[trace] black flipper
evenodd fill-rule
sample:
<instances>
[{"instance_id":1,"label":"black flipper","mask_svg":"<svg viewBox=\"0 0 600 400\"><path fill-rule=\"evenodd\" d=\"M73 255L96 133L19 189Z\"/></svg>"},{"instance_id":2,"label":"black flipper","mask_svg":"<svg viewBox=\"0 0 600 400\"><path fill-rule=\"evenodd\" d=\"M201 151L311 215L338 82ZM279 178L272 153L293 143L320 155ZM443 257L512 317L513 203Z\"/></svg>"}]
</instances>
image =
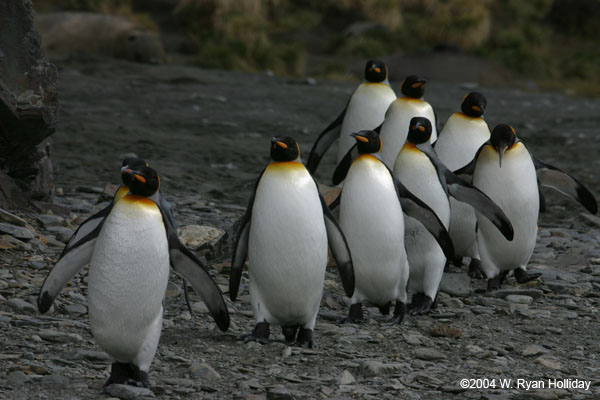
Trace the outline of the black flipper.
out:
<instances>
[{"instance_id":1,"label":"black flipper","mask_svg":"<svg viewBox=\"0 0 600 400\"><path fill-rule=\"evenodd\" d=\"M541 189L541 185L538 178L538 184L539 204L539 212L541 213L546 211L546 203L545 198L543 194Z\"/></svg>"},{"instance_id":2,"label":"black flipper","mask_svg":"<svg viewBox=\"0 0 600 400\"><path fill-rule=\"evenodd\" d=\"M345 292L348 297L352 297L355 289L355 277L351 254L348 244L344 235L335 218L329 209L320 191L319 195L321 202L324 216L324 220L327 233L328 243L330 249L337 266Z\"/></svg>"},{"instance_id":3,"label":"black flipper","mask_svg":"<svg viewBox=\"0 0 600 400\"><path fill-rule=\"evenodd\" d=\"M112 203L83 222L73 235L59 257L55 265L49 273L44 282L38 296L38 308L41 313L46 313L51 306L55 298L67 282L73 278L84 266L88 265L91 260L96 240L101 229L105 219L109 214L112 209L114 203Z\"/></svg>"},{"instance_id":4,"label":"black flipper","mask_svg":"<svg viewBox=\"0 0 600 400\"><path fill-rule=\"evenodd\" d=\"M227 330L230 322L227 307L220 290L213 280L206 268L198 258L180 242L176 232L168 221L168 217L160 206L167 235L169 249L170 263L175 272L179 274L189 282L197 294L202 298L218 327L223 331Z\"/></svg>"},{"instance_id":5,"label":"black flipper","mask_svg":"<svg viewBox=\"0 0 600 400\"><path fill-rule=\"evenodd\" d=\"M306 165L307 170L312 174L314 174L324 154L335 140L339 138L341 128L347 109L347 103L345 108L335 120L329 124L316 140L310 152Z\"/></svg>"},{"instance_id":6,"label":"black flipper","mask_svg":"<svg viewBox=\"0 0 600 400\"><path fill-rule=\"evenodd\" d=\"M423 147L419 146L419 149L426 154L436 169L440 180L447 193L459 201L469 204L494 224L507 240L513 240L514 234L512 225L508 218L499 206L484 193L469 183L461 179L446 167L431 148Z\"/></svg>"},{"instance_id":7,"label":"black flipper","mask_svg":"<svg viewBox=\"0 0 600 400\"><path fill-rule=\"evenodd\" d=\"M356 144L354 144L349 150L337 166L334 172L332 179L333 184L337 185L343 181L346 177L349 169L352 163L359 155Z\"/></svg>"},{"instance_id":8,"label":"black flipper","mask_svg":"<svg viewBox=\"0 0 600 400\"><path fill-rule=\"evenodd\" d=\"M232 257L232 262L230 270L229 289L229 294L232 301L236 300L241 279L243 265L246 260L248 251L248 242L251 223L251 218L254 201L259 182L266 169L266 166L261 172L255 184L249 200L246 212L242 218L241 218L239 231L234 245Z\"/></svg>"},{"instance_id":9,"label":"black flipper","mask_svg":"<svg viewBox=\"0 0 600 400\"><path fill-rule=\"evenodd\" d=\"M538 180L542 186L550 187L564 194L573 198L586 208L591 214L596 214L598 209L597 203L594 197L588 189L580 182L576 179L560 169L544 162L536 159L532 157L536 171Z\"/></svg>"},{"instance_id":10,"label":"black flipper","mask_svg":"<svg viewBox=\"0 0 600 400\"><path fill-rule=\"evenodd\" d=\"M452 241L447 230L435 212L425 203L413 194L395 177L394 178L396 189L403 212L409 216L418 220L434 237L443 251L447 259L454 259L454 249Z\"/></svg>"}]
</instances>

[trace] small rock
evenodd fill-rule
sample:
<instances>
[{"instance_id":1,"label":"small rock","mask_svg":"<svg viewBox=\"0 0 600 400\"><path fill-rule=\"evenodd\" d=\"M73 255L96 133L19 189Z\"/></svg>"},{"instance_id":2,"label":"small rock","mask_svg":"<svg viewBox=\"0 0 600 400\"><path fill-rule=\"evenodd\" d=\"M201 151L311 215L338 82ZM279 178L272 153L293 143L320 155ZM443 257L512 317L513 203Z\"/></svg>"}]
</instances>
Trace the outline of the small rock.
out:
<instances>
[{"instance_id":1,"label":"small rock","mask_svg":"<svg viewBox=\"0 0 600 400\"><path fill-rule=\"evenodd\" d=\"M278 385L274 387L267 390L267 400L293 400L294 398L288 388L282 385Z\"/></svg>"},{"instance_id":2,"label":"small rock","mask_svg":"<svg viewBox=\"0 0 600 400\"><path fill-rule=\"evenodd\" d=\"M63 243L67 243L70 239L72 236L74 232L74 230L68 228L63 226L51 226L46 228L47 230L53 234L57 240Z\"/></svg>"},{"instance_id":3,"label":"small rock","mask_svg":"<svg viewBox=\"0 0 600 400\"><path fill-rule=\"evenodd\" d=\"M287 346L282 350L281 355L282 358L287 358L291 356L292 352L292 348L288 346Z\"/></svg>"},{"instance_id":4,"label":"small rock","mask_svg":"<svg viewBox=\"0 0 600 400\"><path fill-rule=\"evenodd\" d=\"M111 361L111 357L106 353L102 351L82 350L78 350L76 353L78 357L80 357L86 359L90 361L102 361L104 362Z\"/></svg>"},{"instance_id":5,"label":"small rock","mask_svg":"<svg viewBox=\"0 0 600 400\"><path fill-rule=\"evenodd\" d=\"M0 223L0 233L7 234L18 239L25 240L30 240L34 238L34 234L28 229L24 227L18 226L13 225L5 223Z\"/></svg>"},{"instance_id":6,"label":"small rock","mask_svg":"<svg viewBox=\"0 0 600 400\"><path fill-rule=\"evenodd\" d=\"M71 314L75 314L82 315L87 313L87 307L81 304L71 304L65 306L65 310Z\"/></svg>"},{"instance_id":7,"label":"small rock","mask_svg":"<svg viewBox=\"0 0 600 400\"><path fill-rule=\"evenodd\" d=\"M510 289L502 289L486 292L485 296L491 297L504 298L510 295L520 295L529 296L535 299L543 296L543 291L536 289Z\"/></svg>"},{"instance_id":8,"label":"small rock","mask_svg":"<svg viewBox=\"0 0 600 400\"><path fill-rule=\"evenodd\" d=\"M9 298L6 302L7 305L17 311L22 312L29 312L33 313L37 311L37 307L24 300L20 298Z\"/></svg>"},{"instance_id":9,"label":"small rock","mask_svg":"<svg viewBox=\"0 0 600 400\"><path fill-rule=\"evenodd\" d=\"M31 381L31 379L28 375L21 371L14 371L9 374L8 373L7 382L8 384L14 386L21 386L26 383L30 381Z\"/></svg>"},{"instance_id":10,"label":"small rock","mask_svg":"<svg viewBox=\"0 0 600 400\"><path fill-rule=\"evenodd\" d=\"M104 388L104 392L112 396L125 400L133 400L148 399L155 398L154 393L150 389L142 387L137 387L128 385L118 384L112 384Z\"/></svg>"},{"instance_id":11,"label":"small rock","mask_svg":"<svg viewBox=\"0 0 600 400\"><path fill-rule=\"evenodd\" d=\"M28 243L25 243L9 235L0 235L0 249L3 250L13 249L15 248L21 250L31 250L32 246Z\"/></svg>"},{"instance_id":12,"label":"small rock","mask_svg":"<svg viewBox=\"0 0 600 400\"><path fill-rule=\"evenodd\" d=\"M64 343L75 343L83 341L83 339L80 335L73 333L68 333L55 331L47 329L39 332L38 336L45 340L53 342Z\"/></svg>"},{"instance_id":13,"label":"small rock","mask_svg":"<svg viewBox=\"0 0 600 400\"><path fill-rule=\"evenodd\" d=\"M439 291L443 292L456 297L465 297L469 295L471 291L471 278L465 273L444 273L439 287Z\"/></svg>"},{"instance_id":14,"label":"small rock","mask_svg":"<svg viewBox=\"0 0 600 400\"><path fill-rule=\"evenodd\" d=\"M462 335L462 330L458 328L452 326L448 324L437 324L431 331L431 335L434 337L448 337L457 338Z\"/></svg>"},{"instance_id":15,"label":"small rock","mask_svg":"<svg viewBox=\"0 0 600 400\"><path fill-rule=\"evenodd\" d=\"M5 210L1 209L0 210L0 220L1 220L10 224L25 227L28 223L23 219Z\"/></svg>"},{"instance_id":16,"label":"small rock","mask_svg":"<svg viewBox=\"0 0 600 400\"><path fill-rule=\"evenodd\" d=\"M349 385L355 383L356 381L354 377L348 370L344 370L338 379L338 384L343 385Z\"/></svg>"},{"instance_id":17,"label":"small rock","mask_svg":"<svg viewBox=\"0 0 600 400\"><path fill-rule=\"evenodd\" d=\"M54 386L65 387L69 386L70 382L69 378L65 377L66 376L55 374L51 374L53 375L48 375L43 377L41 381L43 385L50 385Z\"/></svg>"},{"instance_id":18,"label":"small rock","mask_svg":"<svg viewBox=\"0 0 600 400\"><path fill-rule=\"evenodd\" d=\"M460 299L456 298L448 298L444 300L443 299L443 303L446 307L456 309L462 309L464 306L464 304Z\"/></svg>"},{"instance_id":19,"label":"small rock","mask_svg":"<svg viewBox=\"0 0 600 400\"><path fill-rule=\"evenodd\" d=\"M562 366L560 362L556 359L552 357L546 357L542 356L535 359L535 362L548 368L555 370L561 370Z\"/></svg>"},{"instance_id":20,"label":"small rock","mask_svg":"<svg viewBox=\"0 0 600 400\"><path fill-rule=\"evenodd\" d=\"M221 378L219 373L214 370L209 364L205 363L193 363L189 370L190 376L200 379L203 381L209 381L218 380Z\"/></svg>"},{"instance_id":21,"label":"small rock","mask_svg":"<svg viewBox=\"0 0 600 400\"><path fill-rule=\"evenodd\" d=\"M428 348L416 348L413 353L416 358L429 361L432 360L438 360L448 358L444 354L434 349Z\"/></svg>"},{"instance_id":22,"label":"small rock","mask_svg":"<svg viewBox=\"0 0 600 400\"><path fill-rule=\"evenodd\" d=\"M193 250L196 250L216 242L225 234L225 231L221 229L206 225L189 225L178 228L178 235L181 242L187 247Z\"/></svg>"},{"instance_id":23,"label":"small rock","mask_svg":"<svg viewBox=\"0 0 600 400\"><path fill-rule=\"evenodd\" d=\"M56 215L40 214L36 214L35 217L44 227L57 226L64 226L65 222L65 220L63 217Z\"/></svg>"},{"instance_id":24,"label":"small rock","mask_svg":"<svg viewBox=\"0 0 600 400\"><path fill-rule=\"evenodd\" d=\"M549 350L541 346L532 344L527 346L523 349L522 354L525 357L535 356L547 353L549 352Z\"/></svg>"},{"instance_id":25,"label":"small rock","mask_svg":"<svg viewBox=\"0 0 600 400\"><path fill-rule=\"evenodd\" d=\"M533 301L533 297L524 295L516 295L512 294L514 295L509 295L505 297L505 301L506 300L511 303L522 304L531 304Z\"/></svg>"}]
</instances>

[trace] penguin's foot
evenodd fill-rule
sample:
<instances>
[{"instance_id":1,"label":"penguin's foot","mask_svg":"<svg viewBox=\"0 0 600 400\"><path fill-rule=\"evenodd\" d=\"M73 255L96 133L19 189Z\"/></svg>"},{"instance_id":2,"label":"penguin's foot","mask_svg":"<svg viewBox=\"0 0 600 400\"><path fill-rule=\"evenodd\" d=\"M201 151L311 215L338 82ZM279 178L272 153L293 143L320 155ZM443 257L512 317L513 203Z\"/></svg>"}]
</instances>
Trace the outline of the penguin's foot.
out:
<instances>
[{"instance_id":1,"label":"penguin's foot","mask_svg":"<svg viewBox=\"0 0 600 400\"><path fill-rule=\"evenodd\" d=\"M404 320L406 316L407 307L405 303L396 300L396 302L393 316L388 322L391 324L401 324Z\"/></svg>"},{"instance_id":2,"label":"penguin's foot","mask_svg":"<svg viewBox=\"0 0 600 400\"><path fill-rule=\"evenodd\" d=\"M520 267L515 269L514 270L514 276L517 283L523 284L529 282L538 278L543 274L539 273L529 273L522 268Z\"/></svg>"},{"instance_id":3,"label":"penguin's foot","mask_svg":"<svg viewBox=\"0 0 600 400\"><path fill-rule=\"evenodd\" d=\"M422 315L428 313L431 309L433 302L432 298L422 293L417 293L413 296L412 301L408 308L409 314L414 315Z\"/></svg>"},{"instance_id":4,"label":"penguin's foot","mask_svg":"<svg viewBox=\"0 0 600 400\"><path fill-rule=\"evenodd\" d=\"M500 289L502 284L506 278L507 274L510 271L506 270L501 272L498 276L495 277L487 280L487 289L488 291Z\"/></svg>"},{"instance_id":5,"label":"penguin's foot","mask_svg":"<svg viewBox=\"0 0 600 400\"><path fill-rule=\"evenodd\" d=\"M252 341L257 342L261 344L267 344L270 333L270 324L267 322L260 322L255 325L254 330L249 334L241 336L240 339L246 343Z\"/></svg>"},{"instance_id":6,"label":"penguin's foot","mask_svg":"<svg viewBox=\"0 0 600 400\"><path fill-rule=\"evenodd\" d=\"M304 328L300 328L299 332L298 333L296 342L296 346L306 348L311 348L315 347L314 338L314 333L312 329Z\"/></svg>"},{"instance_id":7,"label":"penguin's foot","mask_svg":"<svg viewBox=\"0 0 600 400\"><path fill-rule=\"evenodd\" d=\"M485 275L481 267L481 261L475 258L472 258L468 268L468 276L475 279L484 279Z\"/></svg>"},{"instance_id":8,"label":"penguin's foot","mask_svg":"<svg viewBox=\"0 0 600 400\"><path fill-rule=\"evenodd\" d=\"M148 373L140 370L137 366L127 363L114 362L111 367L111 375L105 383L104 388L112 384L121 384L149 388Z\"/></svg>"},{"instance_id":9,"label":"penguin's foot","mask_svg":"<svg viewBox=\"0 0 600 400\"><path fill-rule=\"evenodd\" d=\"M294 326L282 326L282 332L285 338L285 340L286 344L290 344L295 342L297 333L299 328L300 327L296 325Z\"/></svg>"},{"instance_id":10,"label":"penguin's foot","mask_svg":"<svg viewBox=\"0 0 600 400\"><path fill-rule=\"evenodd\" d=\"M384 305L379 305L377 306L379 310L382 315L389 315L390 308L390 304L389 302Z\"/></svg>"},{"instance_id":11,"label":"penguin's foot","mask_svg":"<svg viewBox=\"0 0 600 400\"><path fill-rule=\"evenodd\" d=\"M350 308L348 316L339 323L341 323L345 324L350 323L359 323L364 322L363 312L362 307L362 303L355 303L350 306Z\"/></svg>"}]
</instances>

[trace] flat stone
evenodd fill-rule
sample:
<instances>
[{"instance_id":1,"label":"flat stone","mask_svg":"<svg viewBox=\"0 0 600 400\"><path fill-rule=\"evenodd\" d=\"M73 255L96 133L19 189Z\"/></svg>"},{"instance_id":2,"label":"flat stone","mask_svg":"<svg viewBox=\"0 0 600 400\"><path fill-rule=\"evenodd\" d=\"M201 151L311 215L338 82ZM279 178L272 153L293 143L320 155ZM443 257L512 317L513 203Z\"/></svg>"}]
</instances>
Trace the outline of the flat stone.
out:
<instances>
[{"instance_id":1,"label":"flat stone","mask_svg":"<svg viewBox=\"0 0 600 400\"><path fill-rule=\"evenodd\" d=\"M50 375L48 375L43 377L41 381L43 385L49 385L63 387L69 386L70 382L69 378L62 375L54 374Z\"/></svg>"},{"instance_id":2,"label":"flat stone","mask_svg":"<svg viewBox=\"0 0 600 400\"><path fill-rule=\"evenodd\" d=\"M550 352L549 351L549 350L541 346L533 344L527 346L523 349L522 354L525 357L536 356Z\"/></svg>"},{"instance_id":3,"label":"flat stone","mask_svg":"<svg viewBox=\"0 0 600 400\"><path fill-rule=\"evenodd\" d=\"M64 343L75 343L83 341L83 338L79 335L74 333L70 333L62 332L47 329L39 332L38 336L45 340L53 342Z\"/></svg>"},{"instance_id":4,"label":"flat stone","mask_svg":"<svg viewBox=\"0 0 600 400\"><path fill-rule=\"evenodd\" d=\"M524 295L516 295L512 294L514 295L509 295L505 297L505 300L511 303L524 304L531 304L533 301L533 297Z\"/></svg>"},{"instance_id":5,"label":"flat stone","mask_svg":"<svg viewBox=\"0 0 600 400\"><path fill-rule=\"evenodd\" d=\"M224 230L207 225L189 225L178 228L178 235L181 242L187 247L193 250L201 249L205 245L214 243L220 239L225 234Z\"/></svg>"},{"instance_id":6,"label":"flat stone","mask_svg":"<svg viewBox=\"0 0 600 400\"><path fill-rule=\"evenodd\" d=\"M561 363L556 359L552 357L548 357L542 356L535 359L535 362L547 368L549 368L555 370L560 370L563 368Z\"/></svg>"},{"instance_id":7,"label":"flat stone","mask_svg":"<svg viewBox=\"0 0 600 400\"><path fill-rule=\"evenodd\" d=\"M471 278L465 273L444 273L439 287L439 291L457 297L464 297L468 296L471 292Z\"/></svg>"},{"instance_id":8,"label":"flat stone","mask_svg":"<svg viewBox=\"0 0 600 400\"><path fill-rule=\"evenodd\" d=\"M348 370L344 370L338 379L338 384L343 385L349 385L355 383L356 381L354 377Z\"/></svg>"},{"instance_id":9,"label":"flat stone","mask_svg":"<svg viewBox=\"0 0 600 400\"><path fill-rule=\"evenodd\" d=\"M6 300L6 304L10 307L17 311L24 312L28 312L34 313L37 311L37 307L26 301L20 298L10 298Z\"/></svg>"},{"instance_id":10,"label":"flat stone","mask_svg":"<svg viewBox=\"0 0 600 400\"><path fill-rule=\"evenodd\" d=\"M27 225L27 221L3 209L0 209L0 220L8 223L14 225L21 226L23 227Z\"/></svg>"},{"instance_id":11,"label":"flat stone","mask_svg":"<svg viewBox=\"0 0 600 400\"><path fill-rule=\"evenodd\" d=\"M36 220L40 222L44 227L57 226L64 226L66 220L62 217L57 215L39 214L35 215Z\"/></svg>"},{"instance_id":12,"label":"flat stone","mask_svg":"<svg viewBox=\"0 0 600 400\"><path fill-rule=\"evenodd\" d=\"M367 376L379 376L387 374L404 369L408 366L408 364L402 363L389 363L385 364L379 361L375 360L364 360L360 362L359 367L362 375Z\"/></svg>"},{"instance_id":13,"label":"flat stone","mask_svg":"<svg viewBox=\"0 0 600 400\"><path fill-rule=\"evenodd\" d=\"M34 238L33 232L28 229L24 227L9 224L5 223L0 223L0 233L6 234L18 239L25 240L30 240Z\"/></svg>"},{"instance_id":14,"label":"flat stone","mask_svg":"<svg viewBox=\"0 0 600 400\"><path fill-rule=\"evenodd\" d=\"M529 296L535 299L543 296L543 291L536 289L512 289L506 288L508 289L502 289L486 292L486 296L490 297L505 298L510 295L518 295Z\"/></svg>"},{"instance_id":15,"label":"flat stone","mask_svg":"<svg viewBox=\"0 0 600 400\"><path fill-rule=\"evenodd\" d=\"M16 386L21 386L26 383L30 381L31 381L31 377L21 371L14 371L10 373L9 373L7 377L7 382L9 385Z\"/></svg>"},{"instance_id":16,"label":"flat stone","mask_svg":"<svg viewBox=\"0 0 600 400\"><path fill-rule=\"evenodd\" d=\"M111 361L111 357L106 353L102 351L82 350L78 350L76 353L78 357L80 357L86 359L90 361L101 361L105 362L107 361Z\"/></svg>"},{"instance_id":17,"label":"flat stone","mask_svg":"<svg viewBox=\"0 0 600 400\"><path fill-rule=\"evenodd\" d=\"M155 394L151 390L147 388L120 384L112 384L104 388L105 393L123 400L131 400L150 399L155 398Z\"/></svg>"},{"instance_id":18,"label":"flat stone","mask_svg":"<svg viewBox=\"0 0 600 400\"><path fill-rule=\"evenodd\" d=\"M282 385L278 385L274 387L267 390L267 400L293 400L294 398L292 394L288 388Z\"/></svg>"},{"instance_id":19,"label":"flat stone","mask_svg":"<svg viewBox=\"0 0 600 400\"><path fill-rule=\"evenodd\" d=\"M434 349L430 348L416 348L413 353L416 358L423 360L429 360L427 361L444 359L448 358L442 353Z\"/></svg>"},{"instance_id":20,"label":"flat stone","mask_svg":"<svg viewBox=\"0 0 600 400\"><path fill-rule=\"evenodd\" d=\"M32 246L28 243L23 242L9 235L0 235L0 250L16 249L25 250L31 250Z\"/></svg>"},{"instance_id":21,"label":"flat stone","mask_svg":"<svg viewBox=\"0 0 600 400\"><path fill-rule=\"evenodd\" d=\"M63 226L51 226L46 228L47 230L53 234L57 240L63 243L67 243L70 239L72 236L74 232L74 230L68 228Z\"/></svg>"},{"instance_id":22,"label":"flat stone","mask_svg":"<svg viewBox=\"0 0 600 400\"><path fill-rule=\"evenodd\" d=\"M194 363L189 369L190 376L199 379L203 381L211 381L218 380L221 378L220 374L213 369L209 364L205 363Z\"/></svg>"},{"instance_id":23,"label":"flat stone","mask_svg":"<svg viewBox=\"0 0 600 400\"><path fill-rule=\"evenodd\" d=\"M457 338L462 335L462 330L458 328L452 326L448 324L437 324L431 331L431 335L434 337L446 337Z\"/></svg>"},{"instance_id":24,"label":"flat stone","mask_svg":"<svg viewBox=\"0 0 600 400\"><path fill-rule=\"evenodd\" d=\"M76 314L80 315L88 313L87 312L87 307L81 304L71 304L65 306L65 310L70 313L72 314Z\"/></svg>"}]
</instances>

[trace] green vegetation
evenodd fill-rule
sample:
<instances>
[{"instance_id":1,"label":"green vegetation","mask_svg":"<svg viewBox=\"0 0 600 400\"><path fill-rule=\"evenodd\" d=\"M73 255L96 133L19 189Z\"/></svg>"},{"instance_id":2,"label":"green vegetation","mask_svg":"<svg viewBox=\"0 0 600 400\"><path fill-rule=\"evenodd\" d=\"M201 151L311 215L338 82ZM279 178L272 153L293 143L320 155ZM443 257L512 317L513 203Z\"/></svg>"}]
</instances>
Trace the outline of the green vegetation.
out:
<instances>
[{"instance_id":1,"label":"green vegetation","mask_svg":"<svg viewBox=\"0 0 600 400\"><path fill-rule=\"evenodd\" d=\"M181 0L172 12L169 23L192 40L196 49L190 62L205 67L235 69L251 71L273 70L277 74L301 76L309 72L322 77L348 77L348 71L343 62L330 61L337 59L381 57L399 52L430 52L440 48L453 49L494 61L545 88L569 90L581 94L600 94L600 51L597 40L600 35L600 0L291 0ZM153 0L55 0L72 9L84 9L135 16L138 20L151 11ZM319 69L306 68L313 56L320 58ZM37 0L43 3L51 0Z\"/></svg>"}]
</instances>

